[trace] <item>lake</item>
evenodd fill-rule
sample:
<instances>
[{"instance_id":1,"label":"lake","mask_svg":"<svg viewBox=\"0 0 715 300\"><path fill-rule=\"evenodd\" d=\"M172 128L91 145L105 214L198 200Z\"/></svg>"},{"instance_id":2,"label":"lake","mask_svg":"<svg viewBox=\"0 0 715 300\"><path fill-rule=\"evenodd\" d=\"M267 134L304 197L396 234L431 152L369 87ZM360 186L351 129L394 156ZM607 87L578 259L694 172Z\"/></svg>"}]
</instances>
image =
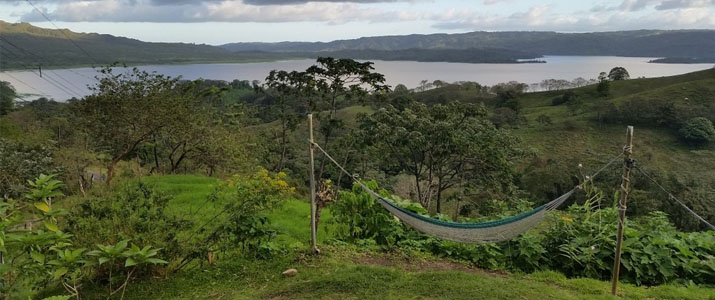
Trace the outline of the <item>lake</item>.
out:
<instances>
[{"instance_id":1,"label":"lake","mask_svg":"<svg viewBox=\"0 0 715 300\"><path fill-rule=\"evenodd\" d=\"M448 82L463 81L474 81L484 85L492 85L503 82L516 81L530 84L539 82L544 79L562 79L571 80L578 77L588 79L597 77L600 72L607 72L615 66L621 66L627 69L632 78L668 76L712 68L714 64L663 64L647 63L654 58L638 57L587 56L547 56L543 58L547 63L503 64L480 64L456 63L400 61L375 61L375 70L385 75L387 83L392 86L401 83L411 88L416 87L421 80L440 80ZM60 101L79 95L83 96L90 93L86 86L95 83L94 77L96 71L91 68L75 68L69 69L43 70L43 78L38 77L37 72L21 71L0 72L0 80L9 81L19 93L28 94L27 99L36 98L40 95ZM284 61L252 63L204 64L169 65L150 65L138 67L144 70L153 71L174 77L179 76L191 80L200 78L225 80L230 81L234 79L247 80L263 80L272 69L290 70L304 70L316 61L310 59Z\"/></svg>"}]
</instances>

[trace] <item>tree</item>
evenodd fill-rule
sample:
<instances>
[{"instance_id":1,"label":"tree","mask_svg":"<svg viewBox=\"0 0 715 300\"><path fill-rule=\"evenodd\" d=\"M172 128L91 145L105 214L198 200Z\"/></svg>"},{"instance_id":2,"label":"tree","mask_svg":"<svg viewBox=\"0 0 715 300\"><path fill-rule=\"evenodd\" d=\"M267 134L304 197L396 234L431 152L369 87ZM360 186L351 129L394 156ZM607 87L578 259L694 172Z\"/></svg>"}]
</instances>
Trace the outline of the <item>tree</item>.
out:
<instances>
[{"instance_id":1,"label":"tree","mask_svg":"<svg viewBox=\"0 0 715 300\"><path fill-rule=\"evenodd\" d=\"M77 120L84 130L97 150L105 152L111 157L107 167L107 185L111 182L114 175L116 164L133 153L140 144L147 141L162 130L180 124L189 123L193 117L195 107L191 106L191 98L182 90L177 88L178 78L172 78L162 75L141 71L136 68L120 74L114 74L111 67L107 67L100 70L103 75L97 76L98 84L92 88L93 94L73 103L72 109Z\"/></svg>"},{"instance_id":2,"label":"tree","mask_svg":"<svg viewBox=\"0 0 715 300\"><path fill-rule=\"evenodd\" d=\"M409 89L403 84L397 84L393 90L393 94L400 95L409 93Z\"/></svg>"},{"instance_id":3,"label":"tree","mask_svg":"<svg viewBox=\"0 0 715 300\"><path fill-rule=\"evenodd\" d=\"M359 122L361 130L364 130L369 138L368 142L373 144L382 155L384 166L396 166L413 176L419 203L429 209L434 196L436 200L436 211L441 212L442 193L451 187L462 183L485 190L495 191L510 184L513 177L511 163L520 153L516 146L517 140L507 132L496 128L487 120L487 111L483 105L455 102L430 106L418 102L412 102L403 109L398 109L390 105L369 116L362 116Z\"/></svg>"},{"instance_id":4,"label":"tree","mask_svg":"<svg viewBox=\"0 0 715 300\"><path fill-rule=\"evenodd\" d=\"M328 118L318 114L320 122L320 131L323 135L323 147L327 150L335 132L343 127L343 123L336 115L341 101L362 100L371 93L382 94L389 92L389 86L384 84L385 80L384 75L374 72L373 62L359 62L352 59L337 59L330 57L318 57L317 64L307 68L304 79L311 82L329 112ZM318 178L322 177L325 165L326 158L323 154L319 167Z\"/></svg>"},{"instance_id":5,"label":"tree","mask_svg":"<svg viewBox=\"0 0 715 300\"><path fill-rule=\"evenodd\" d=\"M281 126L278 136L280 143L279 158L274 171L281 171L284 167L289 143L288 138L288 134L296 129L301 119L297 112L298 107L302 104L300 100L305 98L311 101L314 90L313 82L305 72L292 71L292 72L272 70L267 77L261 91L273 97L275 101L270 107L272 111L276 114ZM314 102L310 102L308 105L310 111L314 106Z\"/></svg>"},{"instance_id":6,"label":"tree","mask_svg":"<svg viewBox=\"0 0 715 300\"><path fill-rule=\"evenodd\" d=\"M17 95L15 90L9 82L4 81L0 81L0 116L5 115L12 111L14 107L14 101Z\"/></svg>"},{"instance_id":7,"label":"tree","mask_svg":"<svg viewBox=\"0 0 715 300\"><path fill-rule=\"evenodd\" d=\"M588 81L585 79L581 77L577 77L571 82L572 86L576 87L580 87L584 86L588 84Z\"/></svg>"},{"instance_id":8,"label":"tree","mask_svg":"<svg viewBox=\"0 0 715 300\"><path fill-rule=\"evenodd\" d=\"M620 80L626 80L630 78L630 76L628 72L625 68L621 67L615 67L610 70L610 71L608 75L608 78L613 81Z\"/></svg>"},{"instance_id":9,"label":"tree","mask_svg":"<svg viewBox=\"0 0 715 300\"><path fill-rule=\"evenodd\" d=\"M682 138L688 142L694 144L704 144L712 142L715 142L715 129L711 121L705 118L701 117L697 117L688 120L684 125L680 128L679 133Z\"/></svg>"},{"instance_id":10,"label":"tree","mask_svg":"<svg viewBox=\"0 0 715 300\"><path fill-rule=\"evenodd\" d=\"M599 75L598 79L597 90L598 94L603 97L606 97L610 95L610 82L605 72L601 72Z\"/></svg>"}]
</instances>

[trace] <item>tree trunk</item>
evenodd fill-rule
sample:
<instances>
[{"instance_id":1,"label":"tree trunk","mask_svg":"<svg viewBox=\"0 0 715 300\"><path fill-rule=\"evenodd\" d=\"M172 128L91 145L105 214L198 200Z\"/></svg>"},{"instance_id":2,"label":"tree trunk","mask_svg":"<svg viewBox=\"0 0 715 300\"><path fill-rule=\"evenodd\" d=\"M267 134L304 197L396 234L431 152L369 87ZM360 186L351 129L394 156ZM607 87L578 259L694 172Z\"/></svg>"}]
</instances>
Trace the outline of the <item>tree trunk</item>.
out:
<instances>
[{"instance_id":1,"label":"tree trunk","mask_svg":"<svg viewBox=\"0 0 715 300\"><path fill-rule=\"evenodd\" d=\"M155 169L157 172L161 172L160 167L159 159L158 155L157 150L156 140L154 140L153 150L153 154L155 163Z\"/></svg>"},{"instance_id":2,"label":"tree trunk","mask_svg":"<svg viewBox=\"0 0 715 300\"><path fill-rule=\"evenodd\" d=\"M281 146L281 152L279 160L277 167L277 172L283 170L284 166L284 162L287 149L287 126L284 120L282 124Z\"/></svg>"},{"instance_id":3,"label":"tree trunk","mask_svg":"<svg viewBox=\"0 0 715 300\"><path fill-rule=\"evenodd\" d=\"M107 168L107 172L106 185L109 186L111 181L112 180L114 176L115 166L121 159L121 157L119 157L117 158L112 160L110 163Z\"/></svg>"},{"instance_id":4,"label":"tree trunk","mask_svg":"<svg viewBox=\"0 0 715 300\"><path fill-rule=\"evenodd\" d=\"M442 188L438 185L436 199L436 209L437 213L441 213L441 200Z\"/></svg>"}]
</instances>

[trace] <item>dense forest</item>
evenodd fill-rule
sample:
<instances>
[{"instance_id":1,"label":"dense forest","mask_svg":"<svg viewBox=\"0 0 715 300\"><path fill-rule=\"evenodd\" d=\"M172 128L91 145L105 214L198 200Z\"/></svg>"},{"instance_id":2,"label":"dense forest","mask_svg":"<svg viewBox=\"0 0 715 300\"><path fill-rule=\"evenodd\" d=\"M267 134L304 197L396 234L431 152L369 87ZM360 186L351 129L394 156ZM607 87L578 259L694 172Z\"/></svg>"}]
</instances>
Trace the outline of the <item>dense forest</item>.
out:
<instances>
[{"instance_id":1,"label":"dense forest","mask_svg":"<svg viewBox=\"0 0 715 300\"><path fill-rule=\"evenodd\" d=\"M633 154L638 168L632 175L627 212L629 217L621 278L643 297L707 298L715 277L715 234L682 205L698 213L706 222L715 223L713 199L715 138L715 68L672 77L630 79L627 69L616 66L598 75L598 81L543 81L546 91L526 93L528 85L514 81L487 87L475 82L425 82L416 89L386 86L384 76L373 69L372 63L323 56L304 71L273 70L263 82L202 80L189 81L148 72L107 66L99 70L91 95L63 103L44 98L27 102L19 101L9 83L0 83L0 255L0 290L7 299L60 295L97 299L125 297L129 299L216 297L217 290L238 297L240 290L257 297L274 298L287 294L310 298L330 297L380 281L393 282L397 274L349 264L355 257L387 255L430 259L445 258L468 266L521 274L552 270L570 278L610 279L613 262L618 210L615 204L620 184L625 125L636 125ZM560 209L548 214L541 225L509 241L467 245L422 234L389 215L359 184L358 180L401 208L440 222L474 223L516 216L581 186ZM311 179L317 180L316 197L320 244L331 255L311 255L306 200ZM314 140L332 156L316 151L313 179L310 175L307 113L314 116ZM295 269L277 278L275 270L297 265L315 273L297 284L288 281ZM576 279L592 294L602 286L601 282ZM685 283L666 291L634 287ZM619 161L593 178L589 176L609 161ZM422 291L433 298L446 291ZM346 174L331 161L337 161L352 174Z\"/></svg>"}]
</instances>

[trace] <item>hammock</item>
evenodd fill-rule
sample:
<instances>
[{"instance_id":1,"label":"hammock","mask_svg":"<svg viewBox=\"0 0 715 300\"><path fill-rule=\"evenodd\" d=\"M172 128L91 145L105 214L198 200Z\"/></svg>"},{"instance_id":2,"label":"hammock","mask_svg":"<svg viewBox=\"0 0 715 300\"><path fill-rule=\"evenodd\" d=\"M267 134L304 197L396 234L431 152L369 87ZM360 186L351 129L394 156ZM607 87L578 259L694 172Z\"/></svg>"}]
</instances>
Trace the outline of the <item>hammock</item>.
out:
<instances>
[{"instance_id":1,"label":"hammock","mask_svg":"<svg viewBox=\"0 0 715 300\"><path fill-rule=\"evenodd\" d=\"M566 201L582 184L577 185L569 191L548 203L526 212L499 220L476 223L447 222L421 215L401 207L373 191L354 176L348 172L317 144L313 143L315 147L325 154L334 164L372 196L388 211L403 222L413 228L426 234L447 240L469 243L485 243L509 240L525 232L539 223L548 211L554 210ZM622 155L618 155L590 177L591 179L616 161Z\"/></svg>"}]
</instances>

